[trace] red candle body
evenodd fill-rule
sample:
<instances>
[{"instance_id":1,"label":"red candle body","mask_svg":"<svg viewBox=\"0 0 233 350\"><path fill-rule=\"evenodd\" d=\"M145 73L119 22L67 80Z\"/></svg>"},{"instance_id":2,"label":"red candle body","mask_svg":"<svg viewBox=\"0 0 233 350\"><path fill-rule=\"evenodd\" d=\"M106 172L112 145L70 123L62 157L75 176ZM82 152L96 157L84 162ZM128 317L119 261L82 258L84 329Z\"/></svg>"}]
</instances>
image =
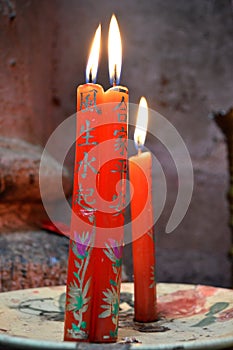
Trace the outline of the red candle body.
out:
<instances>
[{"instance_id":1,"label":"red candle body","mask_svg":"<svg viewBox=\"0 0 233 350\"><path fill-rule=\"evenodd\" d=\"M151 170L152 164L151 154L148 151L136 156L129 158L129 172L130 182L133 187L133 196L131 200L132 237L134 282L135 314L135 320L141 322L150 322L155 321L157 317L156 308L156 300L155 265L155 251L153 225L152 188Z\"/></svg>"},{"instance_id":2,"label":"red candle body","mask_svg":"<svg viewBox=\"0 0 233 350\"><path fill-rule=\"evenodd\" d=\"M124 206L125 186L122 182L119 189L117 186L118 182L126 178L127 136L127 114L128 92L126 88L117 86L106 91L104 96L103 115L103 124L99 129L99 139L103 145L107 142L100 154L100 164L103 164L100 169L100 175L98 181L98 186L99 194L105 201L109 201L108 213L103 209L100 201L100 209L97 213L97 230L96 241L97 247L93 251L93 261L95 269L95 282L93 298L93 316L90 332L90 337L91 341L106 342L115 342L117 339L120 290L124 231ZM104 232L100 228L105 228ZM111 231L112 227L116 230Z\"/></svg>"},{"instance_id":3,"label":"red candle body","mask_svg":"<svg viewBox=\"0 0 233 350\"><path fill-rule=\"evenodd\" d=\"M125 178L126 156L126 147L121 154L122 147L118 148L119 141L125 140L124 145L126 145L127 135L127 112L128 92L126 88L116 88L112 95L111 89L105 93L100 85L86 84L79 87L77 93L78 112L77 124L76 159L75 163L71 229L67 286L67 296L65 322L65 340L74 340L96 342L113 342L117 340L119 302L121 275L123 236L123 204L122 200L116 191L118 181ZM125 120L118 120L121 110ZM125 190L123 185L122 189L124 194Z\"/></svg>"}]
</instances>

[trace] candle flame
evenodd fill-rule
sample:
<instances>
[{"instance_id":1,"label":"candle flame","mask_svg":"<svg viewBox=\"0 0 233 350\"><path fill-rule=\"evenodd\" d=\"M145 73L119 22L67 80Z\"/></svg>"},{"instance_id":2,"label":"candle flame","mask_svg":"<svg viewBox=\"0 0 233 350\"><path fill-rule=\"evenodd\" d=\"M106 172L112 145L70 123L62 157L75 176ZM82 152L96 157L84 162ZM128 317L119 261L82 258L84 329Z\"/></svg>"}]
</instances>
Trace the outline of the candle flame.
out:
<instances>
[{"instance_id":1,"label":"candle flame","mask_svg":"<svg viewBox=\"0 0 233 350\"><path fill-rule=\"evenodd\" d=\"M122 48L120 32L117 20L116 19L115 14L114 16L113 14L110 22L108 40L108 47L109 73L110 81L111 85L114 85L119 84L120 80L121 69L122 61Z\"/></svg>"},{"instance_id":2,"label":"candle flame","mask_svg":"<svg viewBox=\"0 0 233 350\"><path fill-rule=\"evenodd\" d=\"M88 61L86 69L86 83L91 82L95 83L96 81L98 67L99 57L100 48L101 30L101 25L99 25L95 33L95 35L92 44Z\"/></svg>"},{"instance_id":3,"label":"candle flame","mask_svg":"<svg viewBox=\"0 0 233 350\"><path fill-rule=\"evenodd\" d=\"M137 149L140 150L144 145L147 131L148 119L148 106L145 97L141 97L138 110L136 127L135 130L134 135L134 139Z\"/></svg>"}]
</instances>

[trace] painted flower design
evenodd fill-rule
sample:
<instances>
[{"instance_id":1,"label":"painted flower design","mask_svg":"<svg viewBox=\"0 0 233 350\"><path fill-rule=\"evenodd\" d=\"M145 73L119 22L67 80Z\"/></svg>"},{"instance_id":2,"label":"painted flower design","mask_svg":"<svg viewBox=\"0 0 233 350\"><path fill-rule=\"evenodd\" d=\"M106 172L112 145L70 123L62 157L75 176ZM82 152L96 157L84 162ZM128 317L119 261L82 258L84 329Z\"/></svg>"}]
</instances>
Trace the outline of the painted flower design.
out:
<instances>
[{"instance_id":1,"label":"painted flower design","mask_svg":"<svg viewBox=\"0 0 233 350\"><path fill-rule=\"evenodd\" d=\"M78 258L82 259L82 260L86 258L88 254L88 247L90 246L91 238L91 234L88 232L83 232L81 235L74 231L74 239L76 246L77 250L77 254Z\"/></svg>"},{"instance_id":2,"label":"painted flower design","mask_svg":"<svg viewBox=\"0 0 233 350\"><path fill-rule=\"evenodd\" d=\"M233 308L229 308L231 309L228 309L224 311L221 312L218 317L217 320L218 321L222 322L227 321L231 319L233 319ZM228 303L227 307L229 305Z\"/></svg>"},{"instance_id":3,"label":"painted flower design","mask_svg":"<svg viewBox=\"0 0 233 350\"><path fill-rule=\"evenodd\" d=\"M123 246L122 242L117 242L117 241L113 239L109 239L110 245L107 243L105 243L105 245L107 249L104 249L104 251L107 256L113 263L113 265L112 265L114 273L117 273L117 268L121 267L122 263L122 260Z\"/></svg>"},{"instance_id":4,"label":"painted flower design","mask_svg":"<svg viewBox=\"0 0 233 350\"><path fill-rule=\"evenodd\" d=\"M154 266L151 266L151 278L150 276L151 283L149 287L150 288L154 288L156 284L155 279L155 270Z\"/></svg>"},{"instance_id":5,"label":"painted flower design","mask_svg":"<svg viewBox=\"0 0 233 350\"><path fill-rule=\"evenodd\" d=\"M86 284L83 290L83 291L80 289L75 281L74 282L70 284L69 289L68 296L69 294L68 305L68 310L70 311L72 310L76 312L81 310L83 314L86 310L88 306L87 304L90 299L90 297L87 297L87 293L89 288L90 283L90 279L89 279Z\"/></svg>"},{"instance_id":6,"label":"painted flower design","mask_svg":"<svg viewBox=\"0 0 233 350\"><path fill-rule=\"evenodd\" d=\"M108 258L112 261L112 266L114 274L115 274L114 279L110 279L109 284L110 282L110 287L103 291L104 298L102 299L104 303L100 307L105 310L99 314L99 318L111 318L112 322L115 328L109 332L111 337L116 337L118 330L117 320L118 322L119 307L120 281L122 261L123 243L117 241L113 239L108 239L109 243L105 243L105 247L104 252Z\"/></svg>"},{"instance_id":7,"label":"painted flower design","mask_svg":"<svg viewBox=\"0 0 233 350\"><path fill-rule=\"evenodd\" d=\"M89 291L91 282L91 277L86 281L86 273L90 258L91 252L93 247L93 243L95 232L93 229L93 233L83 232L80 234L74 230L74 239L72 243L72 250L75 256L74 263L75 268L76 268L73 272L74 277L73 281L68 286L68 294L67 311L71 311L75 322L72 322L71 328L67 330L71 337L77 339L87 339L88 336L87 323L85 319L85 314L87 311L89 306L89 302L91 298Z\"/></svg>"},{"instance_id":8,"label":"painted flower design","mask_svg":"<svg viewBox=\"0 0 233 350\"><path fill-rule=\"evenodd\" d=\"M99 318L105 318L111 316L113 324L116 325L117 325L118 314L119 308L119 300L117 291L112 285L110 290L108 287L106 291L103 291L104 296L103 301L106 303L100 306L106 311L104 311L99 315Z\"/></svg>"}]
</instances>

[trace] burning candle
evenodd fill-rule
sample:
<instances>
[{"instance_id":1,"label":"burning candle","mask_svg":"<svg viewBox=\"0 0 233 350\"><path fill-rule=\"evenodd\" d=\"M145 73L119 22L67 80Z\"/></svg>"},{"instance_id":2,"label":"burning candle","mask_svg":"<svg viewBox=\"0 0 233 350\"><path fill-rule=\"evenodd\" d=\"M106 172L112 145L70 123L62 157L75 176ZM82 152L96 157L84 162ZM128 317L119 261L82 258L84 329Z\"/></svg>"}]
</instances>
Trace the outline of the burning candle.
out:
<instances>
[{"instance_id":1,"label":"burning candle","mask_svg":"<svg viewBox=\"0 0 233 350\"><path fill-rule=\"evenodd\" d=\"M92 324L90 332L90 337L91 341L104 342L115 342L117 337L121 274L124 231L124 203L126 188L123 180L126 179L127 143L128 94L128 88L119 85L121 69L121 41L119 28L114 14L110 22L108 43L109 65L109 70L110 82L114 86L104 93L103 118L103 122L99 132L99 138L101 143L106 145L100 153L100 164L102 164L98 180L98 188L99 194L104 201L100 201L100 206L105 201L109 201L108 212L103 209L98 211L96 215L97 224L96 233L96 237L97 247L93 249L92 259L95 270L95 288L93 296L93 309Z\"/></svg>"},{"instance_id":2,"label":"burning candle","mask_svg":"<svg viewBox=\"0 0 233 350\"><path fill-rule=\"evenodd\" d=\"M102 86L94 83L96 79L98 64L100 47L101 27L99 26L96 31L89 57L86 70L86 84L80 85L77 90L76 146L74 174L71 225L67 283L64 340L74 340L83 341L88 340L91 324L91 296L93 293L93 272L90 263L90 259L93 249L95 230L95 209L92 207L95 202L94 194L92 188L87 185L82 183L79 178L85 180L88 176L88 167L86 166L81 168L80 165L90 164L90 160L88 160L90 150L97 145L97 139L96 128L99 122L99 106L103 101L104 92Z\"/></svg>"},{"instance_id":3,"label":"burning candle","mask_svg":"<svg viewBox=\"0 0 233 350\"><path fill-rule=\"evenodd\" d=\"M134 281L135 315L135 320L139 322L150 322L155 321L157 317L156 312L156 294L155 271L155 250L154 241L153 218L152 195L152 158L150 152L142 152L146 136L148 119L148 109L146 100L143 96L140 101L136 127L134 137L135 143L138 150L138 155L129 158L129 176L133 191L133 195L131 201L132 240Z\"/></svg>"},{"instance_id":4,"label":"burning candle","mask_svg":"<svg viewBox=\"0 0 233 350\"><path fill-rule=\"evenodd\" d=\"M118 86L120 72L117 61L114 65L114 72L109 75L113 77L114 87L105 92L101 85L95 84L98 62L100 39L100 26L96 32L87 66L86 75L87 83L78 87L77 94L77 127L76 154L74 176L71 229L66 299L65 328L64 340L74 340L96 342L115 342L117 338L119 303L121 275L124 214L123 212L125 189L123 182L121 182L121 189L116 187L120 180L125 179L126 171L127 115L128 92L127 88ZM113 36L112 30L118 30L115 34L115 42L120 42L120 34L116 19L114 16L110 22L109 39Z\"/></svg>"}]
</instances>

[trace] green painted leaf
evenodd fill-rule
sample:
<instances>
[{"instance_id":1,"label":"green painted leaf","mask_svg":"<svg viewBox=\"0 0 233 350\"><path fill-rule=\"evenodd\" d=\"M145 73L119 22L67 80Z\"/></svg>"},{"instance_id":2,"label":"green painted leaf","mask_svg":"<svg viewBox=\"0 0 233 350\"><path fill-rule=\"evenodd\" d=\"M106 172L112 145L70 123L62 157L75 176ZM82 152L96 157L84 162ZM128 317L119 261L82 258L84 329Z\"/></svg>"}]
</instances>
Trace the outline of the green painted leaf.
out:
<instances>
[{"instance_id":1,"label":"green painted leaf","mask_svg":"<svg viewBox=\"0 0 233 350\"><path fill-rule=\"evenodd\" d=\"M118 333L118 329L117 327L115 331L110 330L110 336L112 337L116 337Z\"/></svg>"},{"instance_id":2,"label":"green painted leaf","mask_svg":"<svg viewBox=\"0 0 233 350\"><path fill-rule=\"evenodd\" d=\"M101 313L98 317L101 318L105 318L110 316L111 314L111 310L109 309Z\"/></svg>"},{"instance_id":3,"label":"green painted leaf","mask_svg":"<svg viewBox=\"0 0 233 350\"><path fill-rule=\"evenodd\" d=\"M81 310L82 313L85 313L86 312L88 308L88 304L87 304L83 306Z\"/></svg>"},{"instance_id":4,"label":"green painted leaf","mask_svg":"<svg viewBox=\"0 0 233 350\"><path fill-rule=\"evenodd\" d=\"M87 325L88 324L84 321L82 321L81 324L81 328L85 329Z\"/></svg>"},{"instance_id":5,"label":"green painted leaf","mask_svg":"<svg viewBox=\"0 0 233 350\"><path fill-rule=\"evenodd\" d=\"M76 256L77 258L78 254L77 248L75 242L72 242L72 250L73 252Z\"/></svg>"},{"instance_id":6,"label":"green painted leaf","mask_svg":"<svg viewBox=\"0 0 233 350\"><path fill-rule=\"evenodd\" d=\"M112 252L110 252L106 250L104 250L104 252L109 259L113 262L115 261L115 257L113 256Z\"/></svg>"},{"instance_id":7,"label":"green painted leaf","mask_svg":"<svg viewBox=\"0 0 233 350\"><path fill-rule=\"evenodd\" d=\"M73 272L74 276L80 281L80 277L78 273L77 272Z\"/></svg>"},{"instance_id":8,"label":"green painted leaf","mask_svg":"<svg viewBox=\"0 0 233 350\"><path fill-rule=\"evenodd\" d=\"M75 266L79 269L81 266L77 260L74 260Z\"/></svg>"},{"instance_id":9,"label":"green painted leaf","mask_svg":"<svg viewBox=\"0 0 233 350\"><path fill-rule=\"evenodd\" d=\"M83 298L83 304L86 304L90 301L91 297L87 297Z\"/></svg>"},{"instance_id":10,"label":"green painted leaf","mask_svg":"<svg viewBox=\"0 0 233 350\"><path fill-rule=\"evenodd\" d=\"M110 279L110 284L114 286L117 286L117 284L114 280Z\"/></svg>"},{"instance_id":11,"label":"green painted leaf","mask_svg":"<svg viewBox=\"0 0 233 350\"><path fill-rule=\"evenodd\" d=\"M86 252L85 251L85 255L83 255L77 254L77 257L81 260L83 260L87 257L88 253Z\"/></svg>"},{"instance_id":12,"label":"green painted leaf","mask_svg":"<svg viewBox=\"0 0 233 350\"><path fill-rule=\"evenodd\" d=\"M107 243L105 243L105 247L109 250L107 251L111 251L111 248L109 244Z\"/></svg>"},{"instance_id":13,"label":"green painted leaf","mask_svg":"<svg viewBox=\"0 0 233 350\"><path fill-rule=\"evenodd\" d=\"M192 326L194 327L204 327L209 325L215 322L216 321L216 317L212 316L208 316L210 317L207 317L203 319L199 322L196 324Z\"/></svg>"},{"instance_id":14,"label":"green painted leaf","mask_svg":"<svg viewBox=\"0 0 233 350\"><path fill-rule=\"evenodd\" d=\"M84 288L83 291L83 298L85 298L88 292L90 286L91 278L91 276L86 283Z\"/></svg>"},{"instance_id":15,"label":"green painted leaf","mask_svg":"<svg viewBox=\"0 0 233 350\"><path fill-rule=\"evenodd\" d=\"M117 299L114 304L112 306L112 315L113 313L116 317L118 315L119 309L119 304Z\"/></svg>"},{"instance_id":16,"label":"green painted leaf","mask_svg":"<svg viewBox=\"0 0 233 350\"><path fill-rule=\"evenodd\" d=\"M210 307L209 311L206 315L206 316L210 316L219 312L222 311L229 306L229 303L227 302L218 302L216 303Z\"/></svg>"},{"instance_id":17,"label":"green painted leaf","mask_svg":"<svg viewBox=\"0 0 233 350\"><path fill-rule=\"evenodd\" d=\"M78 324L80 322L80 318L83 316L78 312L73 312L74 319L77 321Z\"/></svg>"},{"instance_id":18,"label":"green painted leaf","mask_svg":"<svg viewBox=\"0 0 233 350\"><path fill-rule=\"evenodd\" d=\"M106 291L103 291L103 294L106 298L109 298L109 289L106 293ZM110 291L110 293L111 293L111 292ZM103 298L103 300L104 300L104 299ZM107 299L107 300L108 300L109 299ZM111 300L111 299L110 298L110 300Z\"/></svg>"},{"instance_id":19,"label":"green painted leaf","mask_svg":"<svg viewBox=\"0 0 233 350\"><path fill-rule=\"evenodd\" d=\"M77 332L80 332L80 329L76 324L72 323L72 329Z\"/></svg>"},{"instance_id":20,"label":"green painted leaf","mask_svg":"<svg viewBox=\"0 0 233 350\"><path fill-rule=\"evenodd\" d=\"M120 267L122 264L122 258L118 259L116 259L116 264L115 265L116 267Z\"/></svg>"},{"instance_id":21,"label":"green painted leaf","mask_svg":"<svg viewBox=\"0 0 233 350\"><path fill-rule=\"evenodd\" d=\"M82 295L77 296L75 297L76 303L74 304L75 308L77 311L81 309L83 305L83 300Z\"/></svg>"},{"instance_id":22,"label":"green painted leaf","mask_svg":"<svg viewBox=\"0 0 233 350\"><path fill-rule=\"evenodd\" d=\"M112 323L117 326L117 322L118 318L117 317L113 315L112 318Z\"/></svg>"}]
</instances>

